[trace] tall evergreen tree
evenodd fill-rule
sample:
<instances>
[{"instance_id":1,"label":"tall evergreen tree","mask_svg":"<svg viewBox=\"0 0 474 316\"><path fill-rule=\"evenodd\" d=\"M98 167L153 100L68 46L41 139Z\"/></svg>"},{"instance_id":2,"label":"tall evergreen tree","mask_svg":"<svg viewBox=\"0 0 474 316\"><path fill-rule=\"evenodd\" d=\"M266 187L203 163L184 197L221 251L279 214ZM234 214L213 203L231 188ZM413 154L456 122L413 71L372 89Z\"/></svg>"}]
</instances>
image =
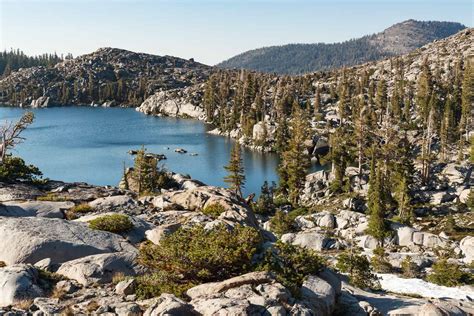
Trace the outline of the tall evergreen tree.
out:
<instances>
[{"instance_id":1,"label":"tall evergreen tree","mask_svg":"<svg viewBox=\"0 0 474 316\"><path fill-rule=\"evenodd\" d=\"M384 238L388 236L388 229L387 224L385 219L387 211L386 208L386 202L384 198L384 180L379 163L377 166L375 169L375 175L373 174L370 175L371 179L371 186L374 187L370 189L370 193L367 197L369 201L368 205L369 207L368 211L370 216L368 224L367 233L375 238L383 245Z\"/></svg>"},{"instance_id":2,"label":"tall evergreen tree","mask_svg":"<svg viewBox=\"0 0 474 316\"><path fill-rule=\"evenodd\" d=\"M241 153L240 144L236 142L232 148L230 158L228 165L224 167L228 174L223 180L230 185L230 189L235 192L238 196L242 197L242 190L245 186L245 175Z\"/></svg>"}]
</instances>

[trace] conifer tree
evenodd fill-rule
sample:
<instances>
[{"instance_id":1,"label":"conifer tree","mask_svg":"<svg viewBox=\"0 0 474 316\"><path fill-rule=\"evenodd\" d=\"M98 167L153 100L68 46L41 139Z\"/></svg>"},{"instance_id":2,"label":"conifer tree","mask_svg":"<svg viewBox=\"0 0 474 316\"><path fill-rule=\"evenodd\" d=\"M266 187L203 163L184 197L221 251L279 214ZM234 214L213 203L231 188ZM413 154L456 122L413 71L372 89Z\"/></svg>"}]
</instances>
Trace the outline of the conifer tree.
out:
<instances>
[{"instance_id":1,"label":"conifer tree","mask_svg":"<svg viewBox=\"0 0 474 316\"><path fill-rule=\"evenodd\" d=\"M472 67L471 62L467 61L464 73L464 78L462 82L461 103L462 101L461 116L459 127L460 136L459 143L459 152L460 160L462 160L462 151L463 153L465 143L469 140L470 124L472 117L471 108L474 101L474 70Z\"/></svg>"},{"instance_id":2,"label":"conifer tree","mask_svg":"<svg viewBox=\"0 0 474 316\"><path fill-rule=\"evenodd\" d=\"M369 208L368 211L370 215L368 224L367 233L375 238L383 245L384 238L388 236L388 228L385 220L386 214L386 205L384 197L384 181L380 166L378 163L375 171L375 175L371 175L371 186L374 186L370 190L370 194L367 195Z\"/></svg>"},{"instance_id":3,"label":"conifer tree","mask_svg":"<svg viewBox=\"0 0 474 316\"><path fill-rule=\"evenodd\" d=\"M398 215L402 223L409 224L413 218L413 214L411 204L411 200L407 180L404 176L402 178L397 188L395 195L397 201L399 214Z\"/></svg>"},{"instance_id":4,"label":"conifer tree","mask_svg":"<svg viewBox=\"0 0 474 316\"><path fill-rule=\"evenodd\" d=\"M238 196L242 197L242 190L245 186L245 175L241 153L240 145L236 141L232 148L230 158L228 165L224 167L228 174L223 180L230 185L230 189L235 192Z\"/></svg>"},{"instance_id":5,"label":"conifer tree","mask_svg":"<svg viewBox=\"0 0 474 316\"><path fill-rule=\"evenodd\" d=\"M283 176L284 186L287 187L289 199L293 205L298 205L301 192L304 186L307 170L310 164L310 159L305 146L305 142L309 136L309 122L306 116L306 112L301 109L299 105L294 104L292 119L290 123L290 130L291 136L286 150L282 155L282 160L279 169L279 174Z\"/></svg>"}]
</instances>

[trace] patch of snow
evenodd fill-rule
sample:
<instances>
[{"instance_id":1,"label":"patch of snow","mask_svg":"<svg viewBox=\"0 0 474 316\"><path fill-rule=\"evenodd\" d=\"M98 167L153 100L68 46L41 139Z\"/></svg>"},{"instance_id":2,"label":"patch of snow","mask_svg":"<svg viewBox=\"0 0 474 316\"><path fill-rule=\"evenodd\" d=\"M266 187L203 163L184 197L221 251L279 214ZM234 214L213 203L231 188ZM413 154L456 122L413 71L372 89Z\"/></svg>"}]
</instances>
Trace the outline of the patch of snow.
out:
<instances>
[{"instance_id":1,"label":"patch of snow","mask_svg":"<svg viewBox=\"0 0 474 316\"><path fill-rule=\"evenodd\" d=\"M381 285L382 289L396 293L415 294L425 297L432 298L449 298L463 300L469 299L474 299L474 291L463 289L456 287L451 287L441 286L418 279L415 278L409 279L402 278L392 274L377 274Z\"/></svg>"}]
</instances>

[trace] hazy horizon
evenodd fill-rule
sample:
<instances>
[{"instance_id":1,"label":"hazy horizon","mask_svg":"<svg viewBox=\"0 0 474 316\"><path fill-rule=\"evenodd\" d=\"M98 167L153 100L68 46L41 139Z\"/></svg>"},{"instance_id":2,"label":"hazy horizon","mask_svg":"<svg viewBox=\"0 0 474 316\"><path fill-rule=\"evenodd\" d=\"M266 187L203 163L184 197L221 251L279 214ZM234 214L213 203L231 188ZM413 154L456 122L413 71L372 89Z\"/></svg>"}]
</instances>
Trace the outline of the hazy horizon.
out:
<instances>
[{"instance_id":1,"label":"hazy horizon","mask_svg":"<svg viewBox=\"0 0 474 316\"><path fill-rule=\"evenodd\" d=\"M101 47L112 47L159 55L169 55L188 59L192 58L204 64L213 65L247 50L268 46L296 43L339 42L379 32L394 24L410 19L425 21L440 21L459 22L469 27L473 26L472 1L378 1L370 0L356 3L349 1L290 1L286 0L236 1L231 0L211 1L139 1L135 2L118 0L100 1L93 0L79 1L56 0L44 1L14 1L0 0L1 31L0 36L0 50L19 49L30 55L45 53L72 54L76 56L92 52Z\"/></svg>"}]
</instances>

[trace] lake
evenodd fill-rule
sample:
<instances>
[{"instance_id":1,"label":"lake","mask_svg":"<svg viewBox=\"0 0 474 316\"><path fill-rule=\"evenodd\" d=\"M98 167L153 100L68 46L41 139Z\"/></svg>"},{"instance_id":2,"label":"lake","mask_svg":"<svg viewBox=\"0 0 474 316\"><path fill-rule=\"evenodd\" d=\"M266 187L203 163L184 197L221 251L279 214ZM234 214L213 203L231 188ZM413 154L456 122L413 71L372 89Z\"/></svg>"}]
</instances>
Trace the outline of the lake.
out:
<instances>
[{"instance_id":1,"label":"lake","mask_svg":"<svg viewBox=\"0 0 474 316\"><path fill-rule=\"evenodd\" d=\"M210 185L225 186L223 179L227 172L222 167L228 163L231 148L233 141L228 138L209 134L207 125L199 121L186 119L166 118L147 116L132 109L114 108L71 107L59 107L33 110L36 117L35 121L22 135L28 139L14 150L13 154L21 156L26 162L38 166L46 178L70 182L85 182L97 185L110 185L117 186L123 171L123 165L133 166L133 157L127 153L130 149L137 149L144 145L149 152L165 154L168 159L161 162L171 171L189 175ZM245 194L258 193L264 181L277 181L276 169L279 158L274 154L256 152L248 149L243 149L243 158L246 175L246 183ZM19 119L24 109L0 107L0 122ZM187 154L174 153L175 148L183 148L187 150ZM194 152L198 156L190 156Z\"/></svg>"}]
</instances>

